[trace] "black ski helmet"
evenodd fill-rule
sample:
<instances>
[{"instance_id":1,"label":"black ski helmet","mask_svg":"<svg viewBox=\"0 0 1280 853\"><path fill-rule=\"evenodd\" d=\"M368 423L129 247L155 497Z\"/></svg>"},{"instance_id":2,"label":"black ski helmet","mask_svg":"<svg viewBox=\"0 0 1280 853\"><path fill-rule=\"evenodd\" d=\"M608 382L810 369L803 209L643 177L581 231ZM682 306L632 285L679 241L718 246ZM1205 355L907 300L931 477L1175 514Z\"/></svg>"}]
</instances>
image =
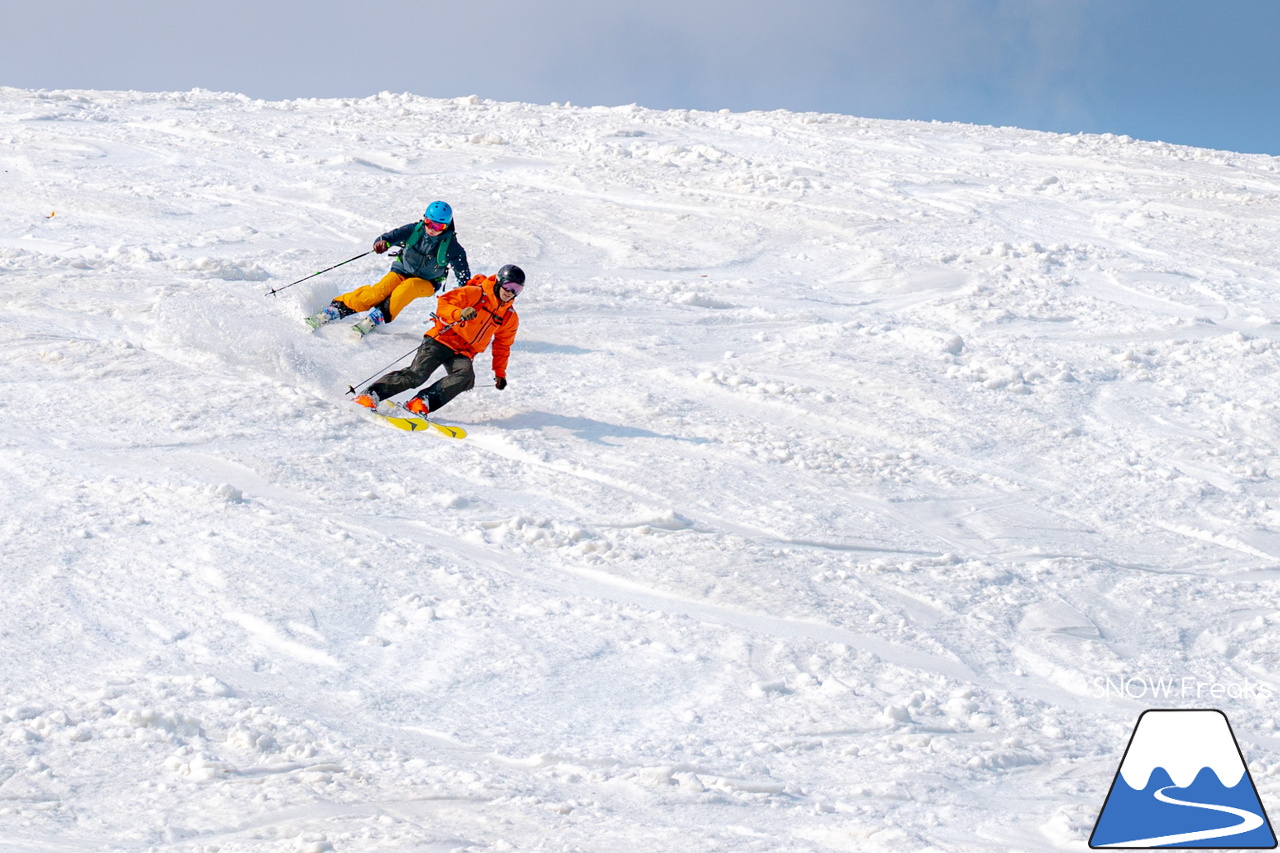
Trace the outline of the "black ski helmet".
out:
<instances>
[{"instance_id":1,"label":"black ski helmet","mask_svg":"<svg viewBox=\"0 0 1280 853\"><path fill-rule=\"evenodd\" d=\"M497 284L500 286L505 283L509 282L521 285L525 284L525 273L519 266L512 264L506 264L497 272Z\"/></svg>"}]
</instances>

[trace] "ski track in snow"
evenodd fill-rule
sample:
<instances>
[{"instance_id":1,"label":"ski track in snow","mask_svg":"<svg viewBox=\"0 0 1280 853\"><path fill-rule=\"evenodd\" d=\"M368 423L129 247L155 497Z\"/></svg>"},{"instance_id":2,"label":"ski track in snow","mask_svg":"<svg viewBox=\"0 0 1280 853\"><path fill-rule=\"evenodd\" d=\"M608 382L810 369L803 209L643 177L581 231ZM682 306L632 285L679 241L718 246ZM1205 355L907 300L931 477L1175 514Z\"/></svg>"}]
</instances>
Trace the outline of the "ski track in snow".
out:
<instances>
[{"instance_id":1,"label":"ski track in snow","mask_svg":"<svg viewBox=\"0 0 1280 853\"><path fill-rule=\"evenodd\" d=\"M1214 701L1233 719L1264 802L1277 792L1280 748L1268 690L1280 689L1275 600L1280 524L1276 375L1280 375L1280 173L1273 158L1093 136L779 112L744 114L534 105L400 95L271 103L205 91L159 94L0 89L1 351L8 367L0 409L0 530L5 566L0 763L0 851L653 850L759 851L1082 850L1139 711L1185 701L1099 695L1100 680L1164 676L1263 689ZM519 262L530 273L506 392L488 386L488 355L477 359L478 385L440 415L472 433L463 443L386 429L351 410L345 388L414 349L432 307L425 299L359 344L337 323L310 335L300 318L386 270L384 258L364 259L269 297L266 291L358 253L435 198L450 200L475 272Z\"/></svg>"}]
</instances>

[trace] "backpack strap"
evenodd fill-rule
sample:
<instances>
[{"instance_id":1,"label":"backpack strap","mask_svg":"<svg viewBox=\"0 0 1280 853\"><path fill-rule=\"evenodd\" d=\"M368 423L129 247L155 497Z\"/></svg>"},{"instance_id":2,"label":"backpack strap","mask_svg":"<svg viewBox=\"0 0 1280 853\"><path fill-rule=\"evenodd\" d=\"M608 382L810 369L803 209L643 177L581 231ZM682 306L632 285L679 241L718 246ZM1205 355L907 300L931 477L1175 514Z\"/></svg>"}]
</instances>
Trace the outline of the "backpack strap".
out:
<instances>
[{"instance_id":1,"label":"backpack strap","mask_svg":"<svg viewBox=\"0 0 1280 853\"><path fill-rule=\"evenodd\" d=\"M414 246L421 236L425 228L420 220L414 227L404 244L405 247L410 247Z\"/></svg>"}]
</instances>

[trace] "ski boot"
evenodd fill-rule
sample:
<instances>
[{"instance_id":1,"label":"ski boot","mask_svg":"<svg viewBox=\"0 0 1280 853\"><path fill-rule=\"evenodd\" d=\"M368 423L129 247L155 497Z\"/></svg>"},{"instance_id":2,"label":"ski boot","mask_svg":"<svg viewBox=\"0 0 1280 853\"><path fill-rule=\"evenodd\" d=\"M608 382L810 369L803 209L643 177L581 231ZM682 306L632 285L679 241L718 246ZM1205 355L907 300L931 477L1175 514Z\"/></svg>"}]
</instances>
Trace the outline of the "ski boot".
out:
<instances>
[{"instance_id":1,"label":"ski boot","mask_svg":"<svg viewBox=\"0 0 1280 853\"><path fill-rule=\"evenodd\" d=\"M387 322L380 308L374 307L366 317L352 326L352 328L357 334L361 338L372 332L375 327L383 325Z\"/></svg>"},{"instance_id":2,"label":"ski boot","mask_svg":"<svg viewBox=\"0 0 1280 853\"><path fill-rule=\"evenodd\" d=\"M408 401L404 406L406 410L424 419L429 419L429 407L426 401L422 397L416 396Z\"/></svg>"},{"instance_id":3,"label":"ski boot","mask_svg":"<svg viewBox=\"0 0 1280 853\"><path fill-rule=\"evenodd\" d=\"M306 323L314 330L325 324L355 313L343 303L336 299L320 312L307 318Z\"/></svg>"},{"instance_id":4,"label":"ski boot","mask_svg":"<svg viewBox=\"0 0 1280 853\"><path fill-rule=\"evenodd\" d=\"M313 330L317 329L321 326L340 318L340 313L334 306L330 305L320 312L306 318L305 322Z\"/></svg>"},{"instance_id":5,"label":"ski boot","mask_svg":"<svg viewBox=\"0 0 1280 853\"><path fill-rule=\"evenodd\" d=\"M355 397L353 401L356 404L374 411L376 411L380 402L380 399L377 393L371 391L368 391Z\"/></svg>"}]
</instances>

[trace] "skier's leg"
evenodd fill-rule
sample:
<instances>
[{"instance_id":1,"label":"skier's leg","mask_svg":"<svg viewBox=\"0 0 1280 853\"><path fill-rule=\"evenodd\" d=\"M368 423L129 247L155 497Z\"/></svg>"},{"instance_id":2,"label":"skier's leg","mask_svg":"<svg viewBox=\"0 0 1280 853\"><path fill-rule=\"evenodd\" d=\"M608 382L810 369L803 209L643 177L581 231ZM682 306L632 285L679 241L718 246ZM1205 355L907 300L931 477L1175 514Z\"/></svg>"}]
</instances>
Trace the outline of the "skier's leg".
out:
<instances>
[{"instance_id":1,"label":"skier's leg","mask_svg":"<svg viewBox=\"0 0 1280 853\"><path fill-rule=\"evenodd\" d=\"M434 295L438 287L433 281L414 277L403 280L392 290L387 299L381 306L386 322L390 322L398 316L405 306L417 298Z\"/></svg>"},{"instance_id":2,"label":"skier's leg","mask_svg":"<svg viewBox=\"0 0 1280 853\"><path fill-rule=\"evenodd\" d=\"M432 373L448 358L457 355L452 350L432 338L425 338L415 354L413 362L406 368L386 374L367 389L374 392L381 401L425 383Z\"/></svg>"},{"instance_id":3,"label":"skier's leg","mask_svg":"<svg viewBox=\"0 0 1280 853\"><path fill-rule=\"evenodd\" d=\"M377 305L370 309L368 317L369 321L374 325L382 325L391 321L390 310L391 297L389 296Z\"/></svg>"},{"instance_id":4,"label":"skier's leg","mask_svg":"<svg viewBox=\"0 0 1280 853\"><path fill-rule=\"evenodd\" d=\"M395 272L389 272L375 284L360 287L348 293L338 296L335 301L341 302L354 313L367 311L376 306L388 298L392 292L407 277Z\"/></svg>"},{"instance_id":5,"label":"skier's leg","mask_svg":"<svg viewBox=\"0 0 1280 853\"><path fill-rule=\"evenodd\" d=\"M449 350L449 355L441 360L448 373L418 395L426 400L431 411L437 411L458 395L474 387L475 377L472 359Z\"/></svg>"}]
</instances>

